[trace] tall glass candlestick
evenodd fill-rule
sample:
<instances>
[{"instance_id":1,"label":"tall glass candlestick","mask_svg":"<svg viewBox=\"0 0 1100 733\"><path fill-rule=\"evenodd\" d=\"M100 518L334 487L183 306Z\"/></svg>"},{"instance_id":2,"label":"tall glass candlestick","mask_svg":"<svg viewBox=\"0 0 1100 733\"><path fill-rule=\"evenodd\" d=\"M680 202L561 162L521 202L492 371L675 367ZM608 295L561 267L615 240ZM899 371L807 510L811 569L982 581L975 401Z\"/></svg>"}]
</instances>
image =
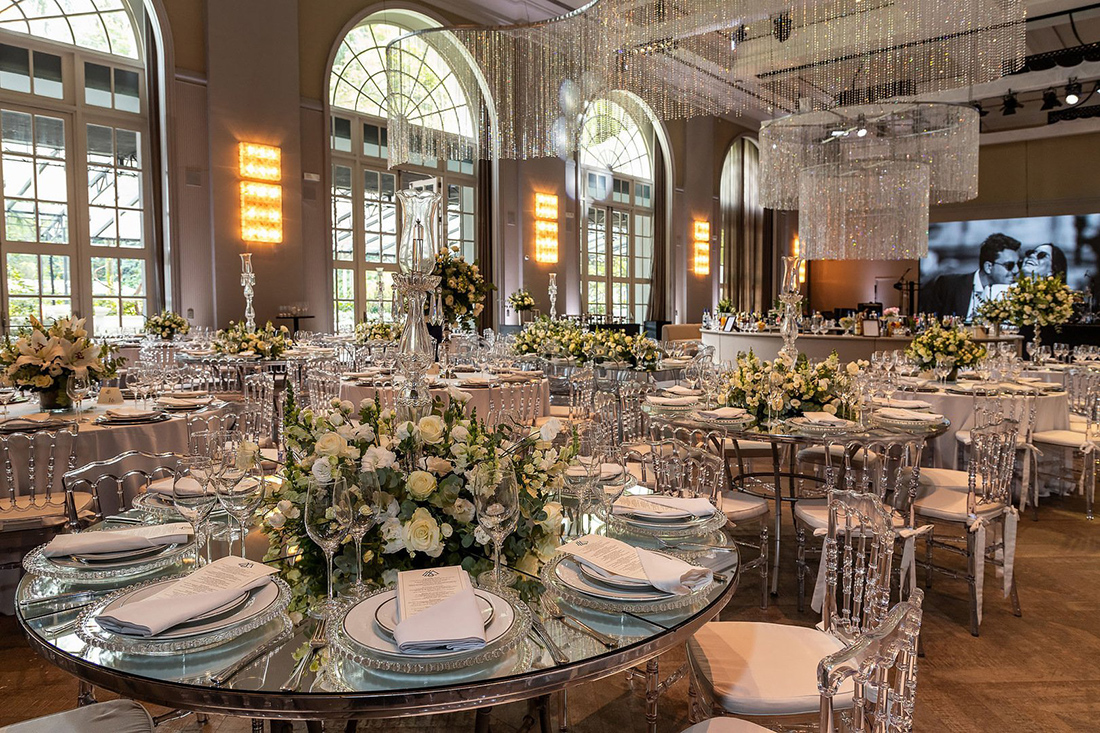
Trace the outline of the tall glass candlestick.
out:
<instances>
[{"instance_id":1,"label":"tall glass candlestick","mask_svg":"<svg viewBox=\"0 0 1100 733\"><path fill-rule=\"evenodd\" d=\"M256 277L253 271L251 261L251 253L241 253L242 270L241 279L241 284L244 290L245 304L245 325L248 332L255 331L255 311L253 306L254 288Z\"/></svg>"},{"instance_id":2,"label":"tall glass candlestick","mask_svg":"<svg viewBox=\"0 0 1100 733\"><path fill-rule=\"evenodd\" d=\"M779 298L783 306L780 324L781 334L784 346L779 350L779 355L792 364L797 360L798 352L795 344L799 331L798 325L801 314L802 295L799 289L799 272L801 261L799 256L783 256L782 260L784 269L781 291Z\"/></svg>"},{"instance_id":3,"label":"tall glass candlestick","mask_svg":"<svg viewBox=\"0 0 1100 733\"><path fill-rule=\"evenodd\" d=\"M548 293L550 301L550 316L552 320L556 319L556 302L558 289L556 282L556 273L550 273L549 278Z\"/></svg>"}]
</instances>

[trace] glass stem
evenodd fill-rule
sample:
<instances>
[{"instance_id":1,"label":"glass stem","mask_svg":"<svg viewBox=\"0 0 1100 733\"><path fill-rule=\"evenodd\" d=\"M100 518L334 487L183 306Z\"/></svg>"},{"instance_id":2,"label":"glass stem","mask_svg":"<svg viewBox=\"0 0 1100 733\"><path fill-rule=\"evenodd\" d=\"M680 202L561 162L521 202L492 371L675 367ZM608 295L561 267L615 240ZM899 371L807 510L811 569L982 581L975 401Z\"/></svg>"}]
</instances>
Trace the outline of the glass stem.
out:
<instances>
[{"instance_id":1,"label":"glass stem","mask_svg":"<svg viewBox=\"0 0 1100 733\"><path fill-rule=\"evenodd\" d=\"M362 555L361 544L363 539L362 535L356 535L354 538L357 558L356 575L356 586L362 586Z\"/></svg>"},{"instance_id":2,"label":"glass stem","mask_svg":"<svg viewBox=\"0 0 1100 733\"><path fill-rule=\"evenodd\" d=\"M499 589L501 582L501 541L494 538L494 583Z\"/></svg>"},{"instance_id":3,"label":"glass stem","mask_svg":"<svg viewBox=\"0 0 1100 733\"><path fill-rule=\"evenodd\" d=\"M333 552L326 549L327 573L327 597L330 605L334 601L333 583Z\"/></svg>"}]
</instances>

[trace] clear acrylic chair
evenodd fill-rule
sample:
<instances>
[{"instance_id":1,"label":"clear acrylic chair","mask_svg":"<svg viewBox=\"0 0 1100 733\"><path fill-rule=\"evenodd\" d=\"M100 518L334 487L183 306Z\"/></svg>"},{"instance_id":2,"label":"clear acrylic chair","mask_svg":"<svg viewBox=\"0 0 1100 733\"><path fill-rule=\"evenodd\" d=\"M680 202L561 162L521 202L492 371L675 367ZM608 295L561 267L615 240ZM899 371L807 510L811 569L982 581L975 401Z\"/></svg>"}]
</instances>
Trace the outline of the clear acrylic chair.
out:
<instances>
[{"instance_id":1,"label":"clear acrylic chair","mask_svg":"<svg viewBox=\"0 0 1100 733\"><path fill-rule=\"evenodd\" d=\"M1084 494L1086 503L1085 514L1087 520L1092 520L1094 516L1093 510L1095 490L1097 461L1100 448L1100 392L1093 391L1085 406L1079 406L1080 416L1083 422L1071 422L1069 429L1046 430L1033 432L1033 440L1036 446L1046 454L1052 454L1055 477L1062 478L1072 474L1072 469L1067 464L1066 457L1068 453L1072 453L1073 457L1080 460L1080 469L1078 485L1079 491Z\"/></svg>"},{"instance_id":2,"label":"clear acrylic chair","mask_svg":"<svg viewBox=\"0 0 1100 733\"><path fill-rule=\"evenodd\" d=\"M0 435L0 462L2 466L0 477L0 532L5 533L59 528L66 523L68 515L61 477L75 466L76 458L75 443L78 432L77 423L67 423L60 427L29 432L18 432ZM92 496L86 493L74 498L76 513L86 513L92 502Z\"/></svg>"},{"instance_id":3,"label":"clear acrylic chair","mask_svg":"<svg viewBox=\"0 0 1100 733\"><path fill-rule=\"evenodd\" d=\"M338 373L324 370L311 371L306 378L305 383L308 405L315 410L327 408L333 399L339 398L340 392L341 378Z\"/></svg>"},{"instance_id":4,"label":"clear acrylic chair","mask_svg":"<svg viewBox=\"0 0 1100 733\"><path fill-rule=\"evenodd\" d=\"M181 457L174 453L153 454L140 451L128 451L107 460L92 462L68 471L62 477L68 511L68 525L72 532L112 514L129 509L134 497L146 491L156 481L171 480ZM92 498L91 505L82 512L77 511L81 496L90 494Z\"/></svg>"},{"instance_id":5,"label":"clear acrylic chair","mask_svg":"<svg viewBox=\"0 0 1100 733\"><path fill-rule=\"evenodd\" d=\"M972 443L966 471L940 470L930 476L927 470L920 475L920 493L913 505L917 520L934 528L926 534L926 556L921 564L926 570L926 588L930 588L933 574L938 572L953 578L967 580L970 593L970 626L972 635L978 636L981 622L985 564L989 563L1003 569L1005 597L1010 597L1014 614L1021 615L1013 568L1018 513L1012 504L1012 485L1016 459L1018 423L1007 419L972 431ZM934 563L934 548L965 556L966 560L965 574ZM953 531L953 539L947 540L935 537L944 529ZM992 541L986 541L991 529L995 535Z\"/></svg>"},{"instance_id":6,"label":"clear acrylic chair","mask_svg":"<svg viewBox=\"0 0 1100 733\"><path fill-rule=\"evenodd\" d=\"M785 718L817 714L820 708L817 681L817 666L825 658L862 639L863 635L878 628L886 620L891 584L891 568L895 539L891 515L875 495L833 490L829 497L829 519L825 541L824 601L820 628L755 622L713 622L705 625L687 645L691 684L689 692L690 717L730 714L749 717ZM840 685L832 700L836 709L851 709L855 685L849 679Z\"/></svg>"},{"instance_id":7,"label":"clear acrylic chair","mask_svg":"<svg viewBox=\"0 0 1100 733\"><path fill-rule=\"evenodd\" d=\"M918 589L910 598L895 605L878 627L863 634L860 641L822 659L817 666L819 702L819 730L823 733L910 733L913 728L913 714L916 698L918 653L917 649L922 620L923 592ZM745 720L733 718L713 718L688 727L683 733L769 733L770 729ZM854 684L851 707L837 711L835 702L849 681Z\"/></svg>"},{"instance_id":8,"label":"clear acrylic chair","mask_svg":"<svg viewBox=\"0 0 1100 733\"><path fill-rule=\"evenodd\" d=\"M268 445L275 439L274 432L274 427L276 419L275 410L275 380L273 375L266 372L247 375L243 380L245 408L256 410L258 423L256 427L257 436L261 438L260 446Z\"/></svg>"}]
</instances>

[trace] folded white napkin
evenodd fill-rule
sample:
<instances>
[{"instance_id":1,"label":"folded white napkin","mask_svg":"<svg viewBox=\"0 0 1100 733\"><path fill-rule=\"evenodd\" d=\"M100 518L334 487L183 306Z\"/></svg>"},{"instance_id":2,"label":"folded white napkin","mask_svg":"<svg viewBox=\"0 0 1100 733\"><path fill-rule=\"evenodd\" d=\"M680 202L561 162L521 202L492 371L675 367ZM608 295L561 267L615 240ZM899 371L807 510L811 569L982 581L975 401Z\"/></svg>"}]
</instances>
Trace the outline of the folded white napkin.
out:
<instances>
[{"instance_id":1,"label":"folded white napkin","mask_svg":"<svg viewBox=\"0 0 1100 733\"><path fill-rule=\"evenodd\" d=\"M177 488L174 488L174 482L172 477L165 477L154 481L150 483L147 489L147 493L155 493L170 499L175 494L182 496L199 496L204 493L202 485L196 480L190 476L186 476L181 479Z\"/></svg>"},{"instance_id":2,"label":"folded white napkin","mask_svg":"<svg viewBox=\"0 0 1100 733\"><path fill-rule=\"evenodd\" d=\"M485 377L467 377L459 380L459 386L487 386L490 384L490 380Z\"/></svg>"},{"instance_id":3,"label":"folded white napkin","mask_svg":"<svg viewBox=\"0 0 1100 733\"><path fill-rule=\"evenodd\" d=\"M122 407L124 408L110 409L105 412L106 416L117 419L137 419L150 418L159 414L159 410L144 409L129 407Z\"/></svg>"},{"instance_id":4,"label":"folded white napkin","mask_svg":"<svg viewBox=\"0 0 1100 733\"><path fill-rule=\"evenodd\" d=\"M677 558L643 549L637 548L638 555L649 581L655 588L678 595L685 595L710 583L713 578L713 572L709 569L691 565Z\"/></svg>"},{"instance_id":5,"label":"folded white napkin","mask_svg":"<svg viewBox=\"0 0 1100 733\"><path fill-rule=\"evenodd\" d=\"M596 574L606 578L620 578L632 581L643 581L662 591L677 595L685 595L709 583L713 578L712 570L692 565L677 558L634 547L619 540L598 535L587 535L562 546L559 550L572 555L574 559L590 568Z\"/></svg>"},{"instance_id":6,"label":"folded white napkin","mask_svg":"<svg viewBox=\"0 0 1100 733\"><path fill-rule=\"evenodd\" d=\"M809 422L816 425L826 425L830 426L835 425L847 425L848 421L835 415L821 411L808 411L803 413L803 417Z\"/></svg>"},{"instance_id":7,"label":"folded white napkin","mask_svg":"<svg viewBox=\"0 0 1100 733\"><path fill-rule=\"evenodd\" d=\"M157 399L156 403L161 406L166 407L199 407L211 404L213 399L210 395L199 397L188 397L164 396Z\"/></svg>"},{"instance_id":8,"label":"folded white napkin","mask_svg":"<svg viewBox=\"0 0 1100 733\"><path fill-rule=\"evenodd\" d=\"M941 414L923 412L899 408L883 408L876 411L876 414L887 419L920 421L925 422L941 422L945 417Z\"/></svg>"},{"instance_id":9,"label":"folded white napkin","mask_svg":"<svg viewBox=\"0 0 1100 733\"><path fill-rule=\"evenodd\" d=\"M204 390L177 390L163 396L184 399L204 398L210 396L208 391Z\"/></svg>"},{"instance_id":10,"label":"folded white napkin","mask_svg":"<svg viewBox=\"0 0 1100 733\"><path fill-rule=\"evenodd\" d=\"M46 545L42 552L45 557L58 557L79 554L94 554L144 549L186 542L191 537L193 530L188 522L177 522L168 524L66 534L56 536Z\"/></svg>"},{"instance_id":11,"label":"folded white napkin","mask_svg":"<svg viewBox=\"0 0 1100 733\"><path fill-rule=\"evenodd\" d=\"M484 648L486 642L484 622L472 586L467 584L456 593L429 608L400 621L393 634L400 652L423 652L443 650L454 651L466 651Z\"/></svg>"},{"instance_id":12,"label":"folded white napkin","mask_svg":"<svg viewBox=\"0 0 1100 733\"><path fill-rule=\"evenodd\" d=\"M699 411L699 416L709 419L733 419L742 417L748 415L747 411L739 407L725 406L716 409Z\"/></svg>"},{"instance_id":13,"label":"folded white napkin","mask_svg":"<svg viewBox=\"0 0 1100 733\"><path fill-rule=\"evenodd\" d=\"M929 384L929 380L916 377L909 377L903 376L898 379L899 383L906 386L916 388L923 388Z\"/></svg>"},{"instance_id":14,"label":"folded white napkin","mask_svg":"<svg viewBox=\"0 0 1100 733\"><path fill-rule=\"evenodd\" d=\"M673 365L686 364L691 361L691 357L669 357L662 360L662 364Z\"/></svg>"},{"instance_id":15,"label":"folded white napkin","mask_svg":"<svg viewBox=\"0 0 1100 733\"><path fill-rule=\"evenodd\" d=\"M235 556L226 556L199 569L146 599L125 605L98 616L96 620L101 627L114 633L145 637L154 636L187 621L221 607L237 598L244 592L261 587L269 583L276 569Z\"/></svg>"},{"instance_id":16,"label":"folded white napkin","mask_svg":"<svg viewBox=\"0 0 1100 733\"><path fill-rule=\"evenodd\" d=\"M608 480L617 477L623 473L623 466L613 463L602 463L600 467L600 480ZM587 466L574 464L566 468L566 474L573 477L584 477L587 473Z\"/></svg>"},{"instance_id":17,"label":"folded white napkin","mask_svg":"<svg viewBox=\"0 0 1100 733\"><path fill-rule=\"evenodd\" d=\"M882 398L875 398L874 405L888 408L911 409L927 409L931 407L931 403L921 400L888 399Z\"/></svg>"},{"instance_id":18,"label":"folded white napkin","mask_svg":"<svg viewBox=\"0 0 1100 733\"><path fill-rule=\"evenodd\" d=\"M679 396L698 396L701 394L701 390L694 389L681 385L675 385L661 390L667 394L671 394Z\"/></svg>"},{"instance_id":19,"label":"folded white napkin","mask_svg":"<svg viewBox=\"0 0 1100 733\"><path fill-rule=\"evenodd\" d=\"M342 376L345 379L351 380L367 378L379 375L382 371L379 369L368 369L368 370L356 372L344 372Z\"/></svg>"},{"instance_id":20,"label":"folded white napkin","mask_svg":"<svg viewBox=\"0 0 1100 733\"><path fill-rule=\"evenodd\" d=\"M664 397L656 395L649 395L646 400L651 404L662 406L688 406L698 403L698 398L686 396L680 397Z\"/></svg>"},{"instance_id":21,"label":"folded white napkin","mask_svg":"<svg viewBox=\"0 0 1100 733\"><path fill-rule=\"evenodd\" d=\"M708 517L714 514L716 508L707 498L686 498L656 495L622 497L613 505L612 510L614 514L625 514L643 517L660 517L670 514L685 513L697 517ZM657 505L654 507L646 507L645 504ZM642 504L631 500L641 500Z\"/></svg>"}]
</instances>

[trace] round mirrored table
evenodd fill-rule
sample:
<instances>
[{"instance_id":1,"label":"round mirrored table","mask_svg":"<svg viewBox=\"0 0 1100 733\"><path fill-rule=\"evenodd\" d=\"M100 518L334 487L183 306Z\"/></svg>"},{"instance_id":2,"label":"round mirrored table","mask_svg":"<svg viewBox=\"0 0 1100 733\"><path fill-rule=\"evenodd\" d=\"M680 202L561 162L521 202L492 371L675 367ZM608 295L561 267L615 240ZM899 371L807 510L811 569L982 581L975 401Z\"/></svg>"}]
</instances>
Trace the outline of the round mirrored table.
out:
<instances>
[{"instance_id":1,"label":"round mirrored table","mask_svg":"<svg viewBox=\"0 0 1100 733\"><path fill-rule=\"evenodd\" d=\"M31 647L49 662L77 677L86 691L92 685L145 702L183 710L265 719L330 721L398 717L487 708L499 704L525 700L536 701L542 728L549 731L548 695L587 682L645 665L646 715L649 730L656 731L658 697L666 685L683 674L683 668L662 683L657 658L666 651L684 643L727 604L736 590L739 573L738 551L731 541L719 540L720 547L684 545L682 556L723 556L714 582L684 607L659 613L607 612L571 605L539 580L538 598L528 606L562 655L556 662L542 636L533 632L524 639L526 662L511 669L495 667L473 673L397 674L357 668L354 675L337 671L336 656L325 658L315 672L308 672L298 691L282 691L296 664L296 654L306 647L317 623L307 618L295 626L284 616L212 649L159 656L118 653L85 644L74 632L73 623L82 609L108 591L186 569L178 565L110 584L67 582L28 573L18 587L16 614ZM657 538L629 537L630 544L657 549L662 546ZM224 546L214 542L214 554L224 554Z\"/></svg>"}]
</instances>

